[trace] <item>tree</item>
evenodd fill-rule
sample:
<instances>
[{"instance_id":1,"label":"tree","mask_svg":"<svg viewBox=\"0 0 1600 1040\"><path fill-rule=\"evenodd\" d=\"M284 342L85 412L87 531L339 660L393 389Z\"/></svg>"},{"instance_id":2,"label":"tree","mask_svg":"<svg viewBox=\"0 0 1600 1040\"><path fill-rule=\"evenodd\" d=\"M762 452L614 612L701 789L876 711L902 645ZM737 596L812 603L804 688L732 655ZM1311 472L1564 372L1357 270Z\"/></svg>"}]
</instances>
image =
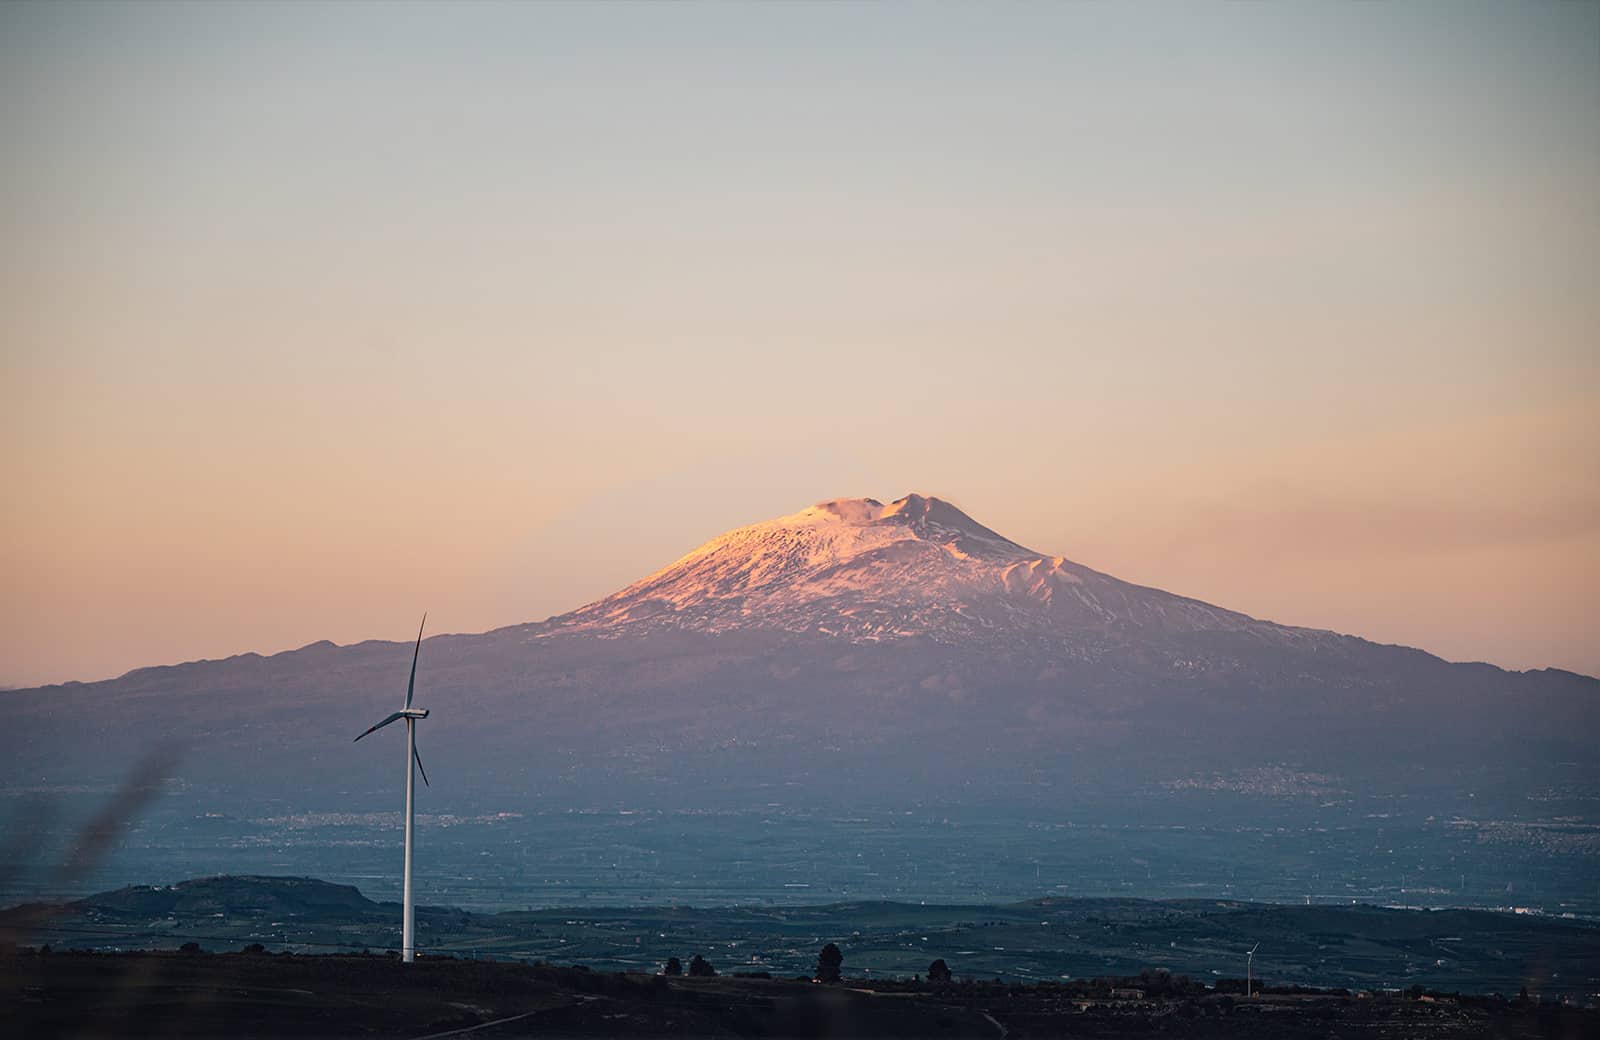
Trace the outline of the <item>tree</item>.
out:
<instances>
[{"instance_id":1,"label":"tree","mask_svg":"<svg viewBox=\"0 0 1600 1040\"><path fill-rule=\"evenodd\" d=\"M816 972L816 978L823 982L838 982L841 977L840 967L843 960L843 956L837 945L831 942L824 946L819 955Z\"/></svg>"},{"instance_id":2,"label":"tree","mask_svg":"<svg viewBox=\"0 0 1600 1040\"><path fill-rule=\"evenodd\" d=\"M180 953L188 955L196 955L201 952L201 948L197 942L191 941L182 944L179 949Z\"/></svg>"},{"instance_id":3,"label":"tree","mask_svg":"<svg viewBox=\"0 0 1600 1040\"><path fill-rule=\"evenodd\" d=\"M945 961L941 958L934 961L930 964L927 972L929 983L950 983L953 978L952 973Z\"/></svg>"},{"instance_id":4,"label":"tree","mask_svg":"<svg viewBox=\"0 0 1600 1040\"><path fill-rule=\"evenodd\" d=\"M688 975L692 977L711 977L717 974L713 966L700 955L696 954L692 959L688 967Z\"/></svg>"},{"instance_id":5,"label":"tree","mask_svg":"<svg viewBox=\"0 0 1600 1040\"><path fill-rule=\"evenodd\" d=\"M683 968L680 960L675 956L670 956L666 962L662 974L669 976L681 976L683 972Z\"/></svg>"}]
</instances>

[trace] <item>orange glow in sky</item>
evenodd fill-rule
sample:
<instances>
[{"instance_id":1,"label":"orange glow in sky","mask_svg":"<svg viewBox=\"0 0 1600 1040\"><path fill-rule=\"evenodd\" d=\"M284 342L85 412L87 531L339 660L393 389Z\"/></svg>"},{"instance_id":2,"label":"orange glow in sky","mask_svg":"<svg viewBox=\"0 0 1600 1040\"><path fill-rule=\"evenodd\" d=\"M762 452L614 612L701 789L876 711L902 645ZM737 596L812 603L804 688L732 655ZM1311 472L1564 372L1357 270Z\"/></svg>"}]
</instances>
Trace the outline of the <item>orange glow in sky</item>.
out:
<instances>
[{"instance_id":1,"label":"orange glow in sky","mask_svg":"<svg viewBox=\"0 0 1600 1040\"><path fill-rule=\"evenodd\" d=\"M1120 576L1272 619L1415 645L1449 658L1600 673L1600 292L1600 5L863 7L839 5L7 5L0 9L0 221L0 419L5 429L0 684L103 678L137 666L362 638L404 639L424 608L443 630L472 631L546 617L613 591L725 530L834 497L939 494L1015 541Z\"/></svg>"}]
</instances>

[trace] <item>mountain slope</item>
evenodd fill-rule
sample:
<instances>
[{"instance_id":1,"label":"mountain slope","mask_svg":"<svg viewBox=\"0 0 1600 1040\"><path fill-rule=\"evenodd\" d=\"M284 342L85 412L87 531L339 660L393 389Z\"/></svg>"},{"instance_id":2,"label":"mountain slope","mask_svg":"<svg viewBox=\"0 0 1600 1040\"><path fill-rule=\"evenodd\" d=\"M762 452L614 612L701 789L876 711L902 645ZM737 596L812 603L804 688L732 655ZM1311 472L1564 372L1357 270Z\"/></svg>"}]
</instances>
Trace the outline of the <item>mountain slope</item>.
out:
<instances>
[{"instance_id":1,"label":"mountain slope","mask_svg":"<svg viewBox=\"0 0 1600 1040\"><path fill-rule=\"evenodd\" d=\"M455 805L502 808L532 797L572 805L630 802L701 806L713 801L899 799L938 796L1002 802L1082 800L1091 791L1138 794L1199 771L1285 765L1335 775L1348 790L1402 783L1518 800L1527 792L1600 790L1600 682L1566 673L1513 673L1313 629L1284 626L1119 579L1012 542L938 499L912 495L888 505L869 499L838 500L729 532L620 592L559 617L482 634L429 637L422 646L417 703L434 711L418 735L431 776L449 775ZM348 739L396 707L410 660L410 645L373 641L343 648L324 641L290 653L142 669L112 681L9 692L0 782L12 790L112 781L150 744L183 745L182 782L229 797L276 799L285 806L369 803L392 785L393 755Z\"/></svg>"},{"instance_id":2,"label":"mountain slope","mask_svg":"<svg viewBox=\"0 0 1600 1040\"><path fill-rule=\"evenodd\" d=\"M1127 583L1064 558L1035 552L1001 536L940 499L911 494L887 506L871 498L822 502L798 513L737 529L706 543L660 571L608 597L552 621L556 631L607 632L671 629L716 633L755 628L842 636L855 642L924 637L945 645L1066 641L1079 643L1201 632L1245 633L1278 644L1336 641L1332 633L1281 626L1170 593Z\"/></svg>"}]
</instances>

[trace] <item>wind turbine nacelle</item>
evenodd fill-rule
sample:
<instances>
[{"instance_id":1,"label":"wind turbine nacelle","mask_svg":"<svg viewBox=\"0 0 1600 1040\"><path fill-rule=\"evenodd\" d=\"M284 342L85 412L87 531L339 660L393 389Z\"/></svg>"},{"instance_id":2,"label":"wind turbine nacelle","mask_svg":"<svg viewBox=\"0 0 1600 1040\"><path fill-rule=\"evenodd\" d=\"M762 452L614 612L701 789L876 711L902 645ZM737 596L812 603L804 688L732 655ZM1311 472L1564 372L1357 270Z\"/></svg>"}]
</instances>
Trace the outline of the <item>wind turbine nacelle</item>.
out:
<instances>
[{"instance_id":1,"label":"wind turbine nacelle","mask_svg":"<svg viewBox=\"0 0 1600 1040\"><path fill-rule=\"evenodd\" d=\"M426 719L429 715L429 709L407 708L398 713L402 718L417 719Z\"/></svg>"}]
</instances>

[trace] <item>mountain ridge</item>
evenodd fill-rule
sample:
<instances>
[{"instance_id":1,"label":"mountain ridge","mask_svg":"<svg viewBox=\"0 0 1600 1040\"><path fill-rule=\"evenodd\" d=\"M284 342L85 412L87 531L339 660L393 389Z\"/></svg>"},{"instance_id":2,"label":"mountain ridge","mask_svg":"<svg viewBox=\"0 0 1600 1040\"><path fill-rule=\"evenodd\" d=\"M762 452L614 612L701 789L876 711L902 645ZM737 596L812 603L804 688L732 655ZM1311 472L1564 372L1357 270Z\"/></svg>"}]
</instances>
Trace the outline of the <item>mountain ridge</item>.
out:
<instances>
[{"instance_id":1,"label":"mountain ridge","mask_svg":"<svg viewBox=\"0 0 1600 1040\"><path fill-rule=\"evenodd\" d=\"M640 581L564 615L478 633L424 638L417 691L432 715L420 736L430 771L453 775L464 805L503 808L521 792L560 792L569 803L693 805L739 801L745 789L819 801L919 799L929 787L995 803L1134 797L1198 770L1276 765L1345 776L1348 788L1382 789L1418 768L1447 801L1468 775L1476 791L1590 790L1600 783L1600 681L1566 672L1513 672L1323 630L1289 627L1126 581L1006 539L943 500L917 494L886 505L874 499L837 499L721 534ZM295 651L139 669L115 680L10 692L14 721L0 778L11 787L108 781L129 771L144 744L185 745L184 781L246 799L274 790L289 800L329 806L387 784L387 758L344 752L360 725L393 710L410 662L409 644L369 639L346 647L319 640Z\"/></svg>"},{"instance_id":2,"label":"mountain ridge","mask_svg":"<svg viewBox=\"0 0 1600 1040\"><path fill-rule=\"evenodd\" d=\"M828 500L793 514L736 528L708 541L662 569L610 595L548 620L549 631L611 631L636 626L717 632L740 627L771 627L793 632L817 631L859 642L926 636L938 642L991 641L1018 634L1092 641L1132 628L1172 632L1243 631L1264 639L1325 641L1343 638L1326 630L1278 624L1156 588L1127 582L1058 555L1037 552L998 534L944 499L912 493L886 506L873 498Z\"/></svg>"},{"instance_id":3,"label":"mountain ridge","mask_svg":"<svg viewBox=\"0 0 1600 1040\"><path fill-rule=\"evenodd\" d=\"M957 615L932 630L896 627L887 622L927 625L929 603L891 602L874 617L860 614L873 603L856 588L854 597L812 596L817 602L802 610L779 602L786 614L767 624L748 603L729 597L687 594L663 595L660 586L677 580L679 571L721 550L780 530L814 528L832 523L891 533L901 531L911 540L946 551L953 559L968 558L1000 565L988 598L1015 606L1028 600L1052 601L1064 586L1081 597L1086 585L1097 585L1141 598L1144 618L1160 615L1161 604L1179 604L1191 623L1190 630L1240 631L1333 648L1349 640L1374 649L1410 651L1451 666L1482 666L1507 675L1566 675L1594 681L1595 677L1559 667L1511 669L1485 661L1454 661L1410 644L1379 642L1357 634L1271 621L1158 587L1126 581L1058 555L1033 550L1000 535L947 500L914 492L886 505L875 498L831 499L785 516L736 527L701 544L655 572L608 595L544 620L517 622L478 633L445 633L425 637L423 642L514 634L550 636L624 629L682 629L717 632L746 627L839 636L854 643L917 637L957 643L1021 621L1024 628L1048 628L1038 616L1002 608L987 618ZM139 666L109 679L64 681L30 688L0 689L0 694L102 685L149 677L164 670L274 660L295 654L406 644L410 641L371 638L343 644L323 639L272 653L247 651L220 657ZM835 628L818 622L837 614L846 620ZM681 608L684 603L710 608L699 616ZM955 591L982 592L980 580ZM1096 611L1087 603L1081 621ZM1106 627L1078 625L1079 631ZM1227 622L1207 627L1207 620Z\"/></svg>"}]
</instances>

